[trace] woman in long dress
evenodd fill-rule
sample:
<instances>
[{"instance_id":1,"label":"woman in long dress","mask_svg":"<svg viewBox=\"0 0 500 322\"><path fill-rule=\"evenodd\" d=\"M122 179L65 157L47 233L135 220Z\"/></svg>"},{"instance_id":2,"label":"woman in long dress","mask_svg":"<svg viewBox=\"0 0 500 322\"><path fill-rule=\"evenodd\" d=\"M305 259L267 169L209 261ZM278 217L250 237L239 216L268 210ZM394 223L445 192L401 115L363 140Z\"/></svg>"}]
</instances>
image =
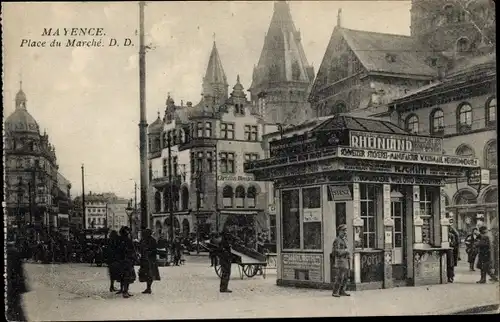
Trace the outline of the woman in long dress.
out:
<instances>
[{"instance_id":1,"label":"woman in long dress","mask_svg":"<svg viewBox=\"0 0 500 322\"><path fill-rule=\"evenodd\" d=\"M130 236L130 229L127 227L122 227L120 230L119 244L118 245L117 259L120 263L120 270L119 274L121 287L121 292L123 297L126 298L132 296L129 292L129 285L135 281L136 277L134 266L135 259L136 255L134 245L132 240Z\"/></svg>"},{"instance_id":2,"label":"woman in long dress","mask_svg":"<svg viewBox=\"0 0 500 322\"><path fill-rule=\"evenodd\" d=\"M159 281L160 278L157 260L157 243L154 237L152 237L152 233L150 229L143 230L143 237L140 243L140 258L139 281L142 282L146 282L146 289L141 293L146 294L152 294L151 287L154 280Z\"/></svg>"},{"instance_id":3,"label":"woman in long dress","mask_svg":"<svg viewBox=\"0 0 500 322\"><path fill-rule=\"evenodd\" d=\"M106 251L106 259L107 263L110 282L110 286L109 291L112 292L116 292L114 284L115 281L120 281L120 263L117 258L118 247L119 243L119 238L118 234L115 230L111 230ZM121 290L116 294L122 293L122 288Z\"/></svg>"}]
</instances>

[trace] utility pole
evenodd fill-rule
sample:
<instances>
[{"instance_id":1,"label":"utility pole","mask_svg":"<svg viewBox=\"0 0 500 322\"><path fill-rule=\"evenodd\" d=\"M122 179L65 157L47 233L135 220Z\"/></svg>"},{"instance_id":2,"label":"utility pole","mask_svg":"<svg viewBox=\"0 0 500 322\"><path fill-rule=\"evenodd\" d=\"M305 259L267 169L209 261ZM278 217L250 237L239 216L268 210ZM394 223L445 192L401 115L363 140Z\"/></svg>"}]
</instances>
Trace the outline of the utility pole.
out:
<instances>
[{"instance_id":1,"label":"utility pole","mask_svg":"<svg viewBox=\"0 0 500 322\"><path fill-rule=\"evenodd\" d=\"M144 12L145 2L140 0L139 5L139 79L140 91L139 89L140 97L140 121L139 125L140 145L140 171L141 177L140 181L141 213L141 229L146 229L149 223L148 216L148 204L147 200L148 194L148 176L147 143L147 130L146 107L146 78L145 72L146 68L144 36Z\"/></svg>"},{"instance_id":2,"label":"utility pole","mask_svg":"<svg viewBox=\"0 0 500 322\"><path fill-rule=\"evenodd\" d=\"M137 206L137 184L135 180L134 183L134 213L133 211L134 216L137 216L138 211ZM142 225L142 220L141 222L141 227ZM147 225L146 226L147 228ZM137 235L138 237L138 234Z\"/></svg>"},{"instance_id":3,"label":"utility pole","mask_svg":"<svg viewBox=\"0 0 500 322\"><path fill-rule=\"evenodd\" d=\"M82 183L82 213L83 225L83 229L85 232L86 218L85 199L85 194L84 175L84 167L83 163L81 167Z\"/></svg>"},{"instance_id":4,"label":"utility pole","mask_svg":"<svg viewBox=\"0 0 500 322\"><path fill-rule=\"evenodd\" d=\"M215 163L215 181L214 179L215 185L215 198L216 224L216 230L217 234L219 232L220 218L220 213L218 203L218 152L217 143L216 141L215 150L215 157L214 155Z\"/></svg>"},{"instance_id":5,"label":"utility pole","mask_svg":"<svg viewBox=\"0 0 500 322\"><path fill-rule=\"evenodd\" d=\"M172 139L171 135L167 135L167 148L168 170L169 192L168 208L170 213L170 224L171 222L170 229L170 243L173 248L174 232L174 222L173 199L173 189L172 164L171 147L172 143Z\"/></svg>"},{"instance_id":6,"label":"utility pole","mask_svg":"<svg viewBox=\"0 0 500 322\"><path fill-rule=\"evenodd\" d=\"M199 242L200 236L200 229L199 214L201 202L201 197L202 177L202 166L198 165L198 169L196 179L196 220L197 230L196 228L197 236L197 253L199 253L199 248L200 240Z\"/></svg>"}]
</instances>

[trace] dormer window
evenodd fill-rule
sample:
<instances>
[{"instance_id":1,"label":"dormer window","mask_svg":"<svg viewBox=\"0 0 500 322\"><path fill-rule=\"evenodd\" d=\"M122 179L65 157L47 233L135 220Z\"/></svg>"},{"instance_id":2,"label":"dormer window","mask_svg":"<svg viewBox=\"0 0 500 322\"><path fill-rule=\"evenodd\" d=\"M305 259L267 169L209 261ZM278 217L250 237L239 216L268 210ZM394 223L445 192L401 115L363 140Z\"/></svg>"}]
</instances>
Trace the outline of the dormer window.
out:
<instances>
[{"instance_id":1,"label":"dormer window","mask_svg":"<svg viewBox=\"0 0 500 322\"><path fill-rule=\"evenodd\" d=\"M386 56L386 61L390 63L395 62L396 60L396 55L392 53L387 53Z\"/></svg>"}]
</instances>

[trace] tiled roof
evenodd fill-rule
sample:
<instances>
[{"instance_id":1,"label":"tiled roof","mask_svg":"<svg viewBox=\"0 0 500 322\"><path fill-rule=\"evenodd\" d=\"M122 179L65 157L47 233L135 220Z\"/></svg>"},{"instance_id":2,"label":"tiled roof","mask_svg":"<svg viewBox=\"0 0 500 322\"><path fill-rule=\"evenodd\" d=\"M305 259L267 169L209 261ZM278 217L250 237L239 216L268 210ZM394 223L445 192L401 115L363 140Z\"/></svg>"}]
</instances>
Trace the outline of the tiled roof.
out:
<instances>
[{"instance_id":1,"label":"tiled roof","mask_svg":"<svg viewBox=\"0 0 500 322\"><path fill-rule=\"evenodd\" d=\"M364 67L370 72L377 72L432 77L436 76L436 71L425 63L426 56L426 52L417 46L413 38L408 36L364 31L340 28L341 33L348 44L357 56ZM394 61L391 61L387 54L394 56Z\"/></svg>"},{"instance_id":2,"label":"tiled roof","mask_svg":"<svg viewBox=\"0 0 500 322\"><path fill-rule=\"evenodd\" d=\"M408 132L396 125L388 121L382 119L366 117L354 117L344 114L338 114L319 124L313 131L347 130L353 130L371 132L394 134L408 134Z\"/></svg>"}]
</instances>

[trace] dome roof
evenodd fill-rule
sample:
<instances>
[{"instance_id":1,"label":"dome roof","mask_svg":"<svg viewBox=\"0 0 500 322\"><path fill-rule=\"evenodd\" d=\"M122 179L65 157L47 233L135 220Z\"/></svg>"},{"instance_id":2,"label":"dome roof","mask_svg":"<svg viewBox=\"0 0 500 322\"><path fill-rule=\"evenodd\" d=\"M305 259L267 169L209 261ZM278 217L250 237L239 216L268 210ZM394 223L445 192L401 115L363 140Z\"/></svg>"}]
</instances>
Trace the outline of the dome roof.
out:
<instances>
[{"instance_id":1,"label":"dome roof","mask_svg":"<svg viewBox=\"0 0 500 322\"><path fill-rule=\"evenodd\" d=\"M157 118L153 123L148 126L148 132L149 134L156 133L161 133L163 129L163 121L160 117L160 113L158 111L158 115Z\"/></svg>"},{"instance_id":2,"label":"dome roof","mask_svg":"<svg viewBox=\"0 0 500 322\"><path fill-rule=\"evenodd\" d=\"M16 95L15 100L16 108L14 112L5 120L5 125L6 131L15 132L30 132L34 133L39 134L39 128L38 124L35 119L31 116L27 110L26 105L27 99L25 94L21 88Z\"/></svg>"},{"instance_id":3,"label":"dome roof","mask_svg":"<svg viewBox=\"0 0 500 322\"><path fill-rule=\"evenodd\" d=\"M5 120L5 127L7 131L14 132L31 132L39 134L39 127L36 121L29 113L26 109L17 109Z\"/></svg>"}]
</instances>

